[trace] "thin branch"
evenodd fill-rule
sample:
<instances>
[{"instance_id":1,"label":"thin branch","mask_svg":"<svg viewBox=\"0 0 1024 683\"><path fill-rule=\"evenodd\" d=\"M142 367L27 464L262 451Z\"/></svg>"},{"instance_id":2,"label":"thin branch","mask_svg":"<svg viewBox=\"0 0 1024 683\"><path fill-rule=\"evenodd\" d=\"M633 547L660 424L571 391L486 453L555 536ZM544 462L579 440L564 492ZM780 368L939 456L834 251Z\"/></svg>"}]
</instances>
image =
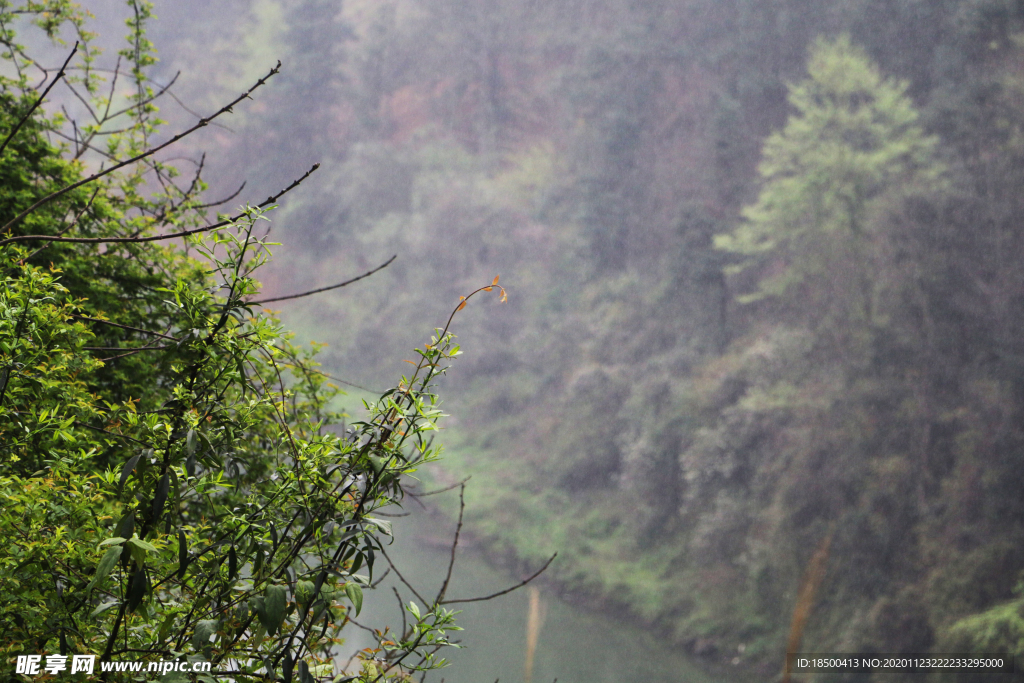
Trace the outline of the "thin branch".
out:
<instances>
[{"instance_id":1,"label":"thin branch","mask_svg":"<svg viewBox=\"0 0 1024 683\"><path fill-rule=\"evenodd\" d=\"M194 208L198 210L218 206L232 200L240 194L243 190L247 182L243 181L239 188L234 193L223 199L208 203L196 205Z\"/></svg>"},{"instance_id":2,"label":"thin branch","mask_svg":"<svg viewBox=\"0 0 1024 683\"><path fill-rule=\"evenodd\" d=\"M465 503L464 499L465 483L460 486L460 506L458 519L454 539L451 546L449 563L444 581L433 604L441 604L443 600L450 582L455 560L457 548L463 523Z\"/></svg>"},{"instance_id":3,"label":"thin branch","mask_svg":"<svg viewBox=\"0 0 1024 683\"><path fill-rule=\"evenodd\" d=\"M109 357L96 359L102 362L107 362L129 356L139 353L152 350L164 350L175 347L167 346L162 347L143 347L129 351L125 353Z\"/></svg>"},{"instance_id":4,"label":"thin branch","mask_svg":"<svg viewBox=\"0 0 1024 683\"><path fill-rule=\"evenodd\" d=\"M2 154L8 144L32 114L41 104L54 85L63 78L67 66L70 61L77 51L79 44L77 40L75 45L55 78L46 88L37 100L29 110L18 122L0 145L0 154Z\"/></svg>"},{"instance_id":5,"label":"thin branch","mask_svg":"<svg viewBox=\"0 0 1024 683\"><path fill-rule=\"evenodd\" d=\"M404 603L396 587L392 586L392 590L399 605L400 614L402 618L402 630L403 638L405 638L408 631L408 627L407 622Z\"/></svg>"},{"instance_id":6,"label":"thin branch","mask_svg":"<svg viewBox=\"0 0 1024 683\"><path fill-rule=\"evenodd\" d=\"M430 603L420 595L418 591L408 582L397 568L382 546L380 549L391 567L402 582L404 584L408 587L415 597L416 597L425 605L429 605Z\"/></svg>"},{"instance_id":7,"label":"thin branch","mask_svg":"<svg viewBox=\"0 0 1024 683\"><path fill-rule=\"evenodd\" d=\"M419 498L434 495L449 491L461 486L463 486L473 477L469 476L460 482L458 482L447 487L433 491L422 493L417 493L406 490L406 494L412 496L410 497Z\"/></svg>"},{"instance_id":8,"label":"thin branch","mask_svg":"<svg viewBox=\"0 0 1024 683\"><path fill-rule=\"evenodd\" d=\"M539 570L532 575L515 586L509 588L484 597L449 600L444 600L439 604L449 604L485 601L510 593L528 584L547 569L547 568L558 555L557 551Z\"/></svg>"},{"instance_id":9,"label":"thin branch","mask_svg":"<svg viewBox=\"0 0 1024 683\"><path fill-rule=\"evenodd\" d=\"M140 101L111 114L105 114L104 120L110 120L133 109L143 106L157 99L167 92L174 84L179 77L181 73L180 71L174 75L170 81L154 94Z\"/></svg>"},{"instance_id":10,"label":"thin branch","mask_svg":"<svg viewBox=\"0 0 1024 683\"><path fill-rule=\"evenodd\" d=\"M101 120L108 120L113 117L110 114L110 105L113 101L113 96L116 89L116 85L117 79L120 74L119 66L121 58L119 55L116 65L114 69L97 67L94 66L87 70L102 73L114 74L111 83L110 95L107 98L107 107ZM182 102L173 92L169 90L170 84L166 86L161 86L157 81L147 76L145 78L146 82L151 83L161 88L161 95L168 95L177 102L179 106L188 113L198 119L203 117L191 109ZM222 124L211 122L211 125L233 132L231 128ZM67 71L88 71L83 67L70 66Z\"/></svg>"},{"instance_id":11,"label":"thin branch","mask_svg":"<svg viewBox=\"0 0 1024 683\"><path fill-rule=\"evenodd\" d=\"M97 188L93 193L86 205L75 217L71 223L57 234L57 236L63 235L70 231L78 222L91 206L93 202L98 194L100 188ZM48 247L49 247L51 243L47 243L34 251L24 258L21 262L26 262Z\"/></svg>"},{"instance_id":12,"label":"thin branch","mask_svg":"<svg viewBox=\"0 0 1024 683\"><path fill-rule=\"evenodd\" d=\"M336 377L315 369L311 370L326 378L358 389L379 395L384 393L383 391L379 391L362 386Z\"/></svg>"},{"instance_id":13,"label":"thin branch","mask_svg":"<svg viewBox=\"0 0 1024 683\"><path fill-rule=\"evenodd\" d=\"M359 276L337 284L297 294L247 302L251 305L254 305L299 298L343 287L370 276L375 273L385 268L393 262L398 256L394 255L381 265Z\"/></svg>"},{"instance_id":14,"label":"thin branch","mask_svg":"<svg viewBox=\"0 0 1024 683\"><path fill-rule=\"evenodd\" d=\"M95 322L127 330L151 335L179 343L181 341L174 337L144 329L116 323L106 320L91 317L77 314L71 314L75 318Z\"/></svg>"},{"instance_id":15,"label":"thin branch","mask_svg":"<svg viewBox=\"0 0 1024 683\"><path fill-rule=\"evenodd\" d=\"M209 231L232 224L244 217L246 213L242 212L230 218L206 226L174 233L167 233L145 237L77 238L63 238L44 235L31 235L11 237L0 241L0 246L14 242L32 240L43 240L51 242L88 243L138 243L158 241L188 236ZM261 209L275 203L279 198L299 185L310 175L319 168L319 163L312 166L303 176L275 195L270 196L256 207Z\"/></svg>"},{"instance_id":16,"label":"thin branch","mask_svg":"<svg viewBox=\"0 0 1024 683\"><path fill-rule=\"evenodd\" d=\"M70 82L66 82L67 87L78 100L79 100L89 113L97 124L101 123L99 119L96 115L87 99L78 92Z\"/></svg>"},{"instance_id":17,"label":"thin branch","mask_svg":"<svg viewBox=\"0 0 1024 683\"><path fill-rule=\"evenodd\" d=\"M128 436L97 427L76 420L75 425L113 436L119 437L138 444L151 449L153 445Z\"/></svg>"},{"instance_id":18,"label":"thin branch","mask_svg":"<svg viewBox=\"0 0 1024 683\"><path fill-rule=\"evenodd\" d=\"M232 113L232 107L245 99L251 99L250 94L265 83L269 78L278 73L281 65L279 60L276 66L265 76L247 91L209 117L201 119L195 125L183 132L176 135L167 141L140 154L118 163L110 167L43 197L9 221L0 230L0 234L3 234L41 206L81 186L94 181L124 167L146 158L175 143L199 129L206 126L213 120L225 113Z\"/></svg>"},{"instance_id":19,"label":"thin branch","mask_svg":"<svg viewBox=\"0 0 1024 683\"><path fill-rule=\"evenodd\" d=\"M130 351L134 352L166 350L174 347L167 345L162 346L150 346L133 348L129 347L80 347L84 350L95 351Z\"/></svg>"},{"instance_id":20,"label":"thin branch","mask_svg":"<svg viewBox=\"0 0 1024 683\"><path fill-rule=\"evenodd\" d=\"M201 118L201 115L194 111L183 103L179 97L173 92L169 90L166 94L168 95L186 112L197 118ZM214 126L222 129L235 134L235 130L221 123L213 123Z\"/></svg>"},{"instance_id":21,"label":"thin branch","mask_svg":"<svg viewBox=\"0 0 1024 683\"><path fill-rule=\"evenodd\" d=\"M390 573L391 569L390 566L384 573L384 574L371 584L370 587L376 589Z\"/></svg>"}]
</instances>

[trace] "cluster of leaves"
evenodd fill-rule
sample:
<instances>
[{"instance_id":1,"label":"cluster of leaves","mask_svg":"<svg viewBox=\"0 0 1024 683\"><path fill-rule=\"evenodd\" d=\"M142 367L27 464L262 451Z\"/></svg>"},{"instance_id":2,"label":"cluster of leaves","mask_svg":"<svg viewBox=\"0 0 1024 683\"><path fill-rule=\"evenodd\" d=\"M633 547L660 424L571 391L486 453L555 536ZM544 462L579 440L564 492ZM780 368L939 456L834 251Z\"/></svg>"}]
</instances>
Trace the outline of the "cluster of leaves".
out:
<instances>
[{"instance_id":1,"label":"cluster of leaves","mask_svg":"<svg viewBox=\"0 0 1024 683\"><path fill-rule=\"evenodd\" d=\"M439 455L431 435L441 414L432 385L458 351L446 326L421 350L416 372L369 406L369 418L344 429L344 415L332 408L338 390L319 369L312 350L298 348L276 319L258 308L256 270L270 258L268 230L258 235L279 195L209 223L197 196L204 186L199 175L182 187L173 168L155 160L158 120L145 70L155 59L144 32L150 4L132 0L128 51L133 91L119 101L116 68L109 92L101 94L81 14L69 2L0 3L0 41L19 78L0 80L0 273L0 534L8 541L0 555L0 660L26 654L97 654L101 660L155 658L212 661L218 674L241 680L406 680L410 673L445 665L437 654L457 627L442 598L407 608L412 617L400 633L378 633L380 647L362 652L362 670L351 674L332 670L343 630L359 612L391 526L374 514L403 498L402 478ZM55 36L63 24L76 28L86 58L65 81L94 117L91 125L68 127L35 111L43 97L29 85L28 71L37 66L16 42L12 26L29 18ZM175 236L185 238L184 249L166 245ZM230 111L231 104L191 129Z\"/></svg>"}]
</instances>

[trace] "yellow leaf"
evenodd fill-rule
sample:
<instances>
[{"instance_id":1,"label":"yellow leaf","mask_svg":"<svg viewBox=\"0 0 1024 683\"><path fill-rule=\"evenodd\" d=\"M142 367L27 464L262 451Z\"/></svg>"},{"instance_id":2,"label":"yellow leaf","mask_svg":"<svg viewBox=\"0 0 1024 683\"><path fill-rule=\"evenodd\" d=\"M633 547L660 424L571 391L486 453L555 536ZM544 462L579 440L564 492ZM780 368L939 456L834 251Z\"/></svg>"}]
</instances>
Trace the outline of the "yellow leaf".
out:
<instances>
[{"instance_id":1,"label":"yellow leaf","mask_svg":"<svg viewBox=\"0 0 1024 683\"><path fill-rule=\"evenodd\" d=\"M497 285L499 280L500 276L496 276L492 282L492 285Z\"/></svg>"},{"instance_id":2,"label":"yellow leaf","mask_svg":"<svg viewBox=\"0 0 1024 683\"><path fill-rule=\"evenodd\" d=\"M484 288L483 287L483 291L489 292L493 290L493 286L489 286Z\"/></svg>"},{"instance_id":3,"label":"yellow leaf","mask_svg":"<svg viewBox=\"0 0 1024 683\"><path fill-rule=\"evenodd\" d=\"M467 302L465 301L463 301L458 307L456 310L461 310L465 307Z\"/></svg>"}]
</instances>

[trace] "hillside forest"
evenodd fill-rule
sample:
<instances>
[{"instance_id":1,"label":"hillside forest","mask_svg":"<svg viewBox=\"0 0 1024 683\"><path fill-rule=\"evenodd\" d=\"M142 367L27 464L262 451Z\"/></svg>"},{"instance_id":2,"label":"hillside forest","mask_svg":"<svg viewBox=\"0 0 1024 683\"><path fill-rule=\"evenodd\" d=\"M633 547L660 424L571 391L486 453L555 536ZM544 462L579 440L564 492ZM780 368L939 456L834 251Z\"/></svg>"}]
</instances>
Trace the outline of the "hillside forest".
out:
<instances>
[{"instance_id":1,"label":"hillside forest","mask_svg":"<svg viewBox=\"0 0 1024 683\"><path fill-rule=\"evenodd\" d=\"M447 486L473 476L466 490L466 531L494 562L533 568L558 551L544 581L559 592L638 624L705 660L770 681L779 673L812 557L824 564L800 629L806 652L1024 652L1024 112L1024 3L1016 0L657 0L233 0L212 4L156 2L150 35L161 56L150 75L159 84L182 72L174 93L192 109L207 111L282 59L282 75L224 127L203 132L212 195L229 195L243 180L262 194L318 161L321 171L275 213L275 237L287 245L261 276L267 297L316 288L398 259L353 288L274 305L303 340L328 343L318 357L328 373L359 387L386 389L428 327L443 321L459 296L500 273L509 303L471 302L455 329L463 353L443 383L446 456L427 473L431 484ZM124 11L113 1L92 6L101 35L118 35ZM174 124L195 120L170 103L160 113Z\"/></svg>"}]
</instances>

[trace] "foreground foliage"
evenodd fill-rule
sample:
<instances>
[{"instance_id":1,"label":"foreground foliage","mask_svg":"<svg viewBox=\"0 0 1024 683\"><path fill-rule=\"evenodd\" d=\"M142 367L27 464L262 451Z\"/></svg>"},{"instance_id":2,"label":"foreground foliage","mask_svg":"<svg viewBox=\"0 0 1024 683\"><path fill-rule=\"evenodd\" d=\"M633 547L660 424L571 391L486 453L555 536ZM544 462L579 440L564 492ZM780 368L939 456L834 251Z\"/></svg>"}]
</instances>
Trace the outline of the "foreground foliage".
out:
<instances>
[{"instance_id":1,"label":"foreground foliage","mask_svg":"<svg viewBox=\"0 0 1024 683\"><path fill-rule=\"evenodd\" d=\"M425 346L414 374L369 406L369 418L345 428L345 416L335 409L338 390L317 367L316 350L297 347L275 318L260 309L255 271L270 258L267 215L279 195L209 224L200 201L201 176L178 185L175 170L150 154L159 123L144 69L155 60L144 33L149 5L130 1L129 96L101 92L82 18L67 3L0 4L4 58L18 69L19 79L0 79L0 227L0 534L6 542L0 556L0 656L6 667L23 654L94 654L101 660L210 661L215 674L241 680L406 680L412 672L445 665L438 652L457 628L441 594L430 605L409 604L406 628L377 634L378 646L360 653L361 670L335 671L333 659L380 566L380 545L390 542L390 525L375 513L403 500L402 478L438 456L431 435L441 414L431 385L458 351L445 328ZM76 29L85 58L67 82L91 102L94 121L71 132L71 144L56 146L48 139L69 135L61 118L49 119L33 108L40 98L27 77L33 65L16 41L12 26L28 17L54 36L62 24ZM183 248L166 241L173 233L186 233Z\"/></svg>"}]
</instances>

